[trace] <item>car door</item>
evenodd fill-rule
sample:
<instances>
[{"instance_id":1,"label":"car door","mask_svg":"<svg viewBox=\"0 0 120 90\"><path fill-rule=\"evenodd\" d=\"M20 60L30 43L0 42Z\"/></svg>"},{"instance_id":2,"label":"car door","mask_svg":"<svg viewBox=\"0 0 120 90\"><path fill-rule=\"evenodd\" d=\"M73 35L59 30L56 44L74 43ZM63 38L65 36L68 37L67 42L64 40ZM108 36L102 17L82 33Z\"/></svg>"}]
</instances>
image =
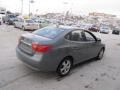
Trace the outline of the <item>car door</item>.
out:
<instances>
[{"instance_id":1,"label":"car door","mask_svg":"<svg viewBox=\"0 0 120 90\"><path fill-rule=\"evenodd\" d=\"M85 35L86 39L85 42L87 46L87 58L89 59L97 56L100 50L99 44L100 45L97 41L97 38L91 33L87 31L85 31Z\"/></svg>"},{"instance_id":2,"label":"car door","mask_svg":"<svg viewBox=\"0 0 120 90\"><path fill-rule=\"evenodd\" d=\"M84 32L80 30L77 30L73 31L70 33L69 34L70 45L71 49L70 50L71 54L74 58L74 63L76 64L81 62L87 59L87 53L88 55L87 51L87 47L88 47L85 41L84 40Z\"/></svg>"}]
</instances>

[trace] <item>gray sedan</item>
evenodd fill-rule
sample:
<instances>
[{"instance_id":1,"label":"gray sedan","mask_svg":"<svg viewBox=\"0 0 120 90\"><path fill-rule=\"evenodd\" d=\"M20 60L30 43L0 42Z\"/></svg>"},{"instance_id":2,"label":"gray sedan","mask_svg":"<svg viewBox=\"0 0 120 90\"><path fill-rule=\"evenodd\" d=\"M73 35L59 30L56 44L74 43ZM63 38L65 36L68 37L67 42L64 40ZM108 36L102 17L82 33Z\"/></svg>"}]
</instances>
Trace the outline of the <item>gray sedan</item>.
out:
<instances>
[{"instance_id":1,"label":"gray sedan","mask_svg":"<svg viewBox=\"0 0 120 90\"><path fill-rule=\"evenodd\" d=\"M64 76L68 74L70 71L72 67L72 66L77 64L95 57L97 59L102 59L105 49L105 45L100 42L102 41L90 32L86 30L82 30L78 28L74 27L62 26L57 26L55 27L46 27L27 34L23 34L19 40L19 43L16 49L17 56L18 58L29 66L35 69L39 69L41 71L56 71L60 76Z\"/></svg>"}]
</instances>

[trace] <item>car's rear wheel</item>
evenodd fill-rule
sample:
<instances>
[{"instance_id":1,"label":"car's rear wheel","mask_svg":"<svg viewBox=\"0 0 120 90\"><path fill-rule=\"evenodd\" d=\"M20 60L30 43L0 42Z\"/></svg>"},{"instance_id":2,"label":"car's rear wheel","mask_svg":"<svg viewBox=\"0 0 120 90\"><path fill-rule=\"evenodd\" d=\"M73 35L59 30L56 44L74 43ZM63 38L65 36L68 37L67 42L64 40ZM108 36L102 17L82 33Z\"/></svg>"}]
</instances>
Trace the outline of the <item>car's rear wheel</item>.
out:
<instances>
[{"instance_id":1,"label":"car's rear wheel","mask_svg":"<svg viewBox=\"0 0 120 90\"><path fill-rule=\"evenodd\" d=\"M72 66L72 62L71 58L67 58L63 59L63 60L59 65L57 71L58 75L60 76L64 76L68 75L70 71Z\"/></svg>"},{"instance_id":2,"label":"car's rear wheel","mask_svg":"<svg viewBox=\"0 0 120 90\"><path fill-rule=\"evenodd\" d=\"M104 48L102 48L99 53L97 57L98 60L101 60L103 58L104 54Z\"/></svg>"}]
</instances>

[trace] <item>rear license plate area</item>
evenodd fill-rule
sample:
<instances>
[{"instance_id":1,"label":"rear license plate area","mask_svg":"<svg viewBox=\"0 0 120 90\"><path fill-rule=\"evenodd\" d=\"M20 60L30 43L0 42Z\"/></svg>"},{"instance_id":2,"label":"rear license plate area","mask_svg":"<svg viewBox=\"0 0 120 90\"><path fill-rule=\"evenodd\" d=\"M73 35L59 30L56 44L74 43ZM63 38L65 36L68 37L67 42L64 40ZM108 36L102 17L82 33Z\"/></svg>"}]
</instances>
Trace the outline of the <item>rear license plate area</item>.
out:
<instances>
[{"instance_id":1,"label":"rear license plate area","mask_svg":"<svg viewBox=\"0 0 120 90\"><path fill-rule=\"evenodd\" d=\"M24 43L20 43L20 45L19 46L21 50L29 54L32 54L32 50L31 46L28 45Z\"/></svg>"}]
</instances>

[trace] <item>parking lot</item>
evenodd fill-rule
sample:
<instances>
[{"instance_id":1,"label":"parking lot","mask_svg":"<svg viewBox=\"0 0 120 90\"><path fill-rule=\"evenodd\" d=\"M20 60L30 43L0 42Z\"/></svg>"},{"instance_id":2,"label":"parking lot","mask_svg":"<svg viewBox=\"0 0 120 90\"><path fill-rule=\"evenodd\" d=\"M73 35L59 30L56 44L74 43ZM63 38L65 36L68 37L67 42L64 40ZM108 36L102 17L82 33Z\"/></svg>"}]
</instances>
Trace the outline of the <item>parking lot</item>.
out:
<instances>
[{"instance_id":1,"label":"parking lot","mask_svg":"<svg viewBox=\"0 0 120 90\"><path fill-rule=\"evenodd\" d=\"M102 39L102 40L106 45L106 49L104 57L101 61L89 60L91 61L86 62L76 66L73 68L71 73L67 76L62 78L57 76L57 74L53 72L50 72L46 73L42 72L34 71L25 66L21 61L17 59L15 51L16 45L17 47L18 40L21 34L29 32L27 31L23 31L19 29L17 29L12 26L5 25L1 25L0 28L0 90L120 90L120 37L119 35L105 34L95 33L96 35Z\"/></svg>"}]
</instances>

